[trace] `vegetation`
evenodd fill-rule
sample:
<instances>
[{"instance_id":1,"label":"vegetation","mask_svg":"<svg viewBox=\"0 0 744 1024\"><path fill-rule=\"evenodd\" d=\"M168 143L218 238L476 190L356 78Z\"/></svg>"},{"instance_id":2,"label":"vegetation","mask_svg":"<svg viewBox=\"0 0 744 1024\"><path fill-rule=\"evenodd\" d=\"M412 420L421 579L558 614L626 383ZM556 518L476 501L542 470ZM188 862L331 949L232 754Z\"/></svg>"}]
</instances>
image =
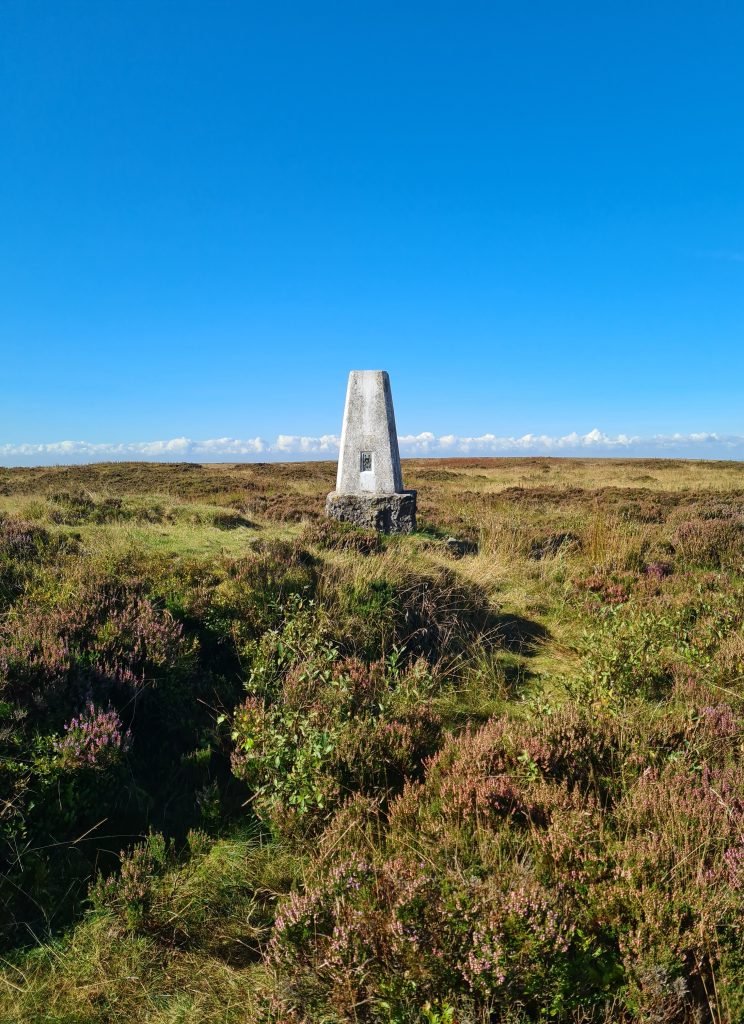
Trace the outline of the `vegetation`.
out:
<instances>
[{"instance_id":1,"label":"vegetation","mask_svg":"<svg viewBox=\"0 0 744 1024\"><path fill-rule=\"evenodd\" d=\"M212 1022L424 1024L645 1021L649 1024L744 1021L744 467L731 463L463 459L409 462L406 479L419 489L421 529L414 537L384 538L325 520L320 513L334 474L330 464L223 466L123 464L0 472L0 1020L11 1022Z\"/></svg>"}]
</instances>

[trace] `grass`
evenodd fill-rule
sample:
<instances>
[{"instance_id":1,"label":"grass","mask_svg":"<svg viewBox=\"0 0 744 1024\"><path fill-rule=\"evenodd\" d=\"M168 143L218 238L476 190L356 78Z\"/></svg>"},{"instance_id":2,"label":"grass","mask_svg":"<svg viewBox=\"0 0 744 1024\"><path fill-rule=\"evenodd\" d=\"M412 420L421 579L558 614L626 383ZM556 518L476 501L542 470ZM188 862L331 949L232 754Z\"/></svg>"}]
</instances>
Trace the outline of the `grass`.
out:
<instances>
[{"instance_id":1,"label":"grass","mask_svg":"<svg viewBox=\"0 0 744 1024\"><path fill-rule=\"evenodd\" d=\"M732 1022L744 1019L744 964L738 939L744 906L744 464L660 460L467 459L408 461L405 481L419 492L420 533L384 539L326 522L321 511L336 468L330 463L267 465L112 464L0 471L0 942L0 1020L12 1022L204 1021L373 1022L379 1024L562 1021ZM445 544L450 535L474 545L462 558Z\"/></svg>"}]
</instances>

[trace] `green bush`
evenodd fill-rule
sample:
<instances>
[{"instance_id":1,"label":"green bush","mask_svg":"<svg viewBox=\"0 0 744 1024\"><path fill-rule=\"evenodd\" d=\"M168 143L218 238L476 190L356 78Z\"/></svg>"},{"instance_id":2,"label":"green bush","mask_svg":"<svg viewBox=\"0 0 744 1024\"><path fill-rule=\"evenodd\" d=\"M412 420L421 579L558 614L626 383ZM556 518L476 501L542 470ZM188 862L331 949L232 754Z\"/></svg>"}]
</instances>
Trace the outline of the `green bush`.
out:
<instances>
[{"instance_id":1,"label":"green bush","mask_svg":"<svg viewBox=\"0 0 744 1024\"><path fill-rule=\"evenodd\" d=\"M283 628L267 631L250 649L252 669L247 683L248 697L233 715L231 737L235 745L232 757L233 771L252 791L251 806L279 831L302 825L304 816L322 819L350 792L373 792L385 799L418 771L424 758L436 749L442 723L421 704L436 693L437 682L422 662L402 668L398 651L385 662L368 665L355 659L343 658L332 639L330 623L314 604L295 595L283 608Z\"/></svg>"}]
</instances>

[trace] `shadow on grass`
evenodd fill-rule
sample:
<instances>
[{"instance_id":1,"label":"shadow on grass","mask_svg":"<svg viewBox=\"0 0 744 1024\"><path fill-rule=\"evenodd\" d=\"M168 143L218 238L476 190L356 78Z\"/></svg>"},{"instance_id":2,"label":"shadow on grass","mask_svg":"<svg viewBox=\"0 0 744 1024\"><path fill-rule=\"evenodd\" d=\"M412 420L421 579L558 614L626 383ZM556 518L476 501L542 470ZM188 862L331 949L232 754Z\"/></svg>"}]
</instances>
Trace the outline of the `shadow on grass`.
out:
<instances>
[{"instance_id":1,"label":"shadow on grass","mask_svg":"<svg viewBox=\"0 0 744 1024\"><path fill-rule=\"evenodd\" d=\"M549 640L551 636L549 630L541 624L514 613L506 613L492 616L490 635L495 642L511 653L527 657L535 655L540 645Z\"/></svg>"}]
</instances>

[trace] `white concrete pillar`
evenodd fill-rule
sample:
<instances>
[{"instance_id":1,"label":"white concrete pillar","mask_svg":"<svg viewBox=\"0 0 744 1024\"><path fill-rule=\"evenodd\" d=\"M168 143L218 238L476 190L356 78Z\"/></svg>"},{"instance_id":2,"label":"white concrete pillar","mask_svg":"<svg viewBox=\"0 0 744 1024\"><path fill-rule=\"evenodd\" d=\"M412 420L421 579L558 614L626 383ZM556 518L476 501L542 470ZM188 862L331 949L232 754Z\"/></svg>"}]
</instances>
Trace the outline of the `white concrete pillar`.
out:
<instances>
[{"instance_id":1,"label":"white concrete pillar","mask_svg":"<svg viewBox=\"0 0 744 1024\"><path fill-rule=\"evenodd\" d=\"M338 465L336 490L327 496L326 513L332 518L389 533L409 533L416 529L416 492L404 490L401 469L397 435L389 377L386 371L365 370L351 371L348 383Z\"/></svg>"},{"instance_id":2,"label":"white concrete pillar","mask_svg":"<svg viewBox=\"0 0 744 1024\"><path fill-rule=\"evenodd\" d=\"M337 477L336 492L344 494L389 494L402 492L403 486L393 404L389 377L387 371L367 370L352 370L349 376L343 422Z\"/></svg>"}]
</instances>

